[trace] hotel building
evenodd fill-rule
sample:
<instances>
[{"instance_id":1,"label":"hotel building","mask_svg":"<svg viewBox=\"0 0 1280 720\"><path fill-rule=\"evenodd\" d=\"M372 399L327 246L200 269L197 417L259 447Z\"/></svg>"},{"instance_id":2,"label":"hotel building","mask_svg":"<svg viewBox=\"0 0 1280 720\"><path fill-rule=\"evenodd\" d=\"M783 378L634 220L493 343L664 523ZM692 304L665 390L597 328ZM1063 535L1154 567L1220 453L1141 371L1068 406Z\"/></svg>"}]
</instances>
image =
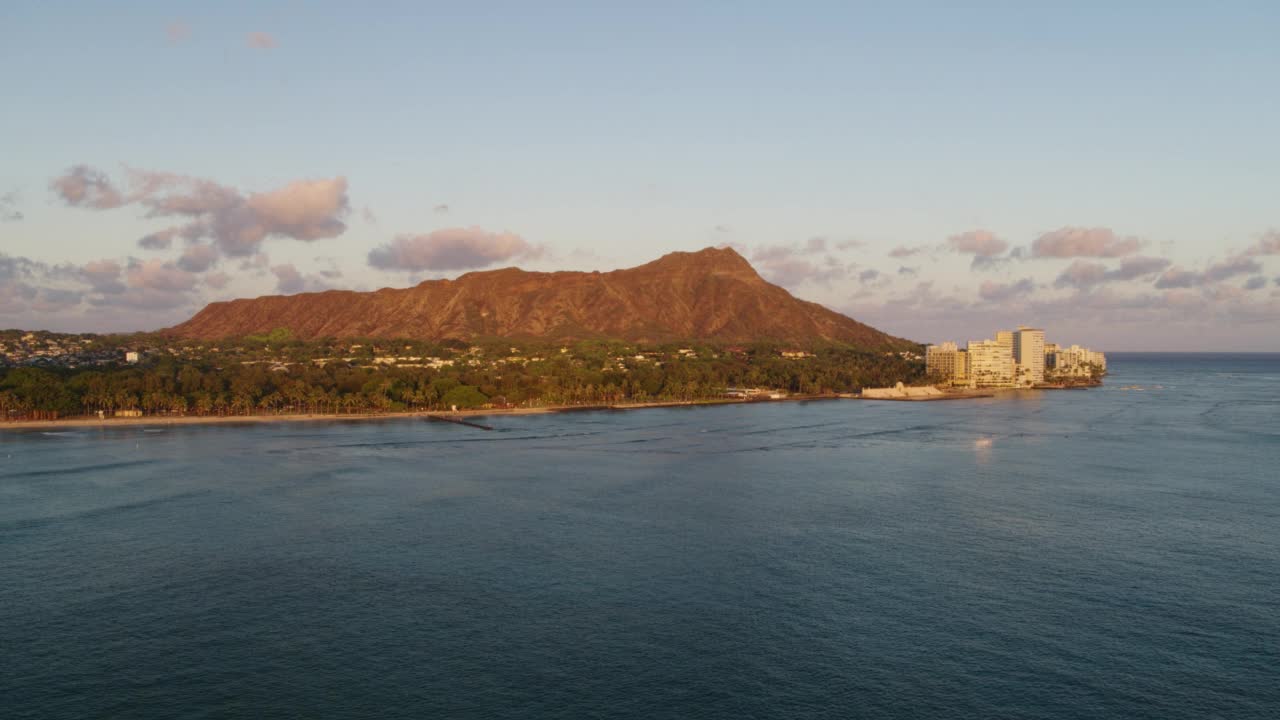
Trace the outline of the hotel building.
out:
<instances>
[{"instance_id":1,"label":"hotel building","mask_svg":"<svg viewBox=\"0 0 1280 720\"><path fill-rule=\"evenodd\" d=\"M1068 347L1046 342L1044 330L1022 326L1015 331L997 331L995 339L970 340L966 349L960 349L953 341L928 346L926 350L926 373L940 384L944 383L959 387L978 388L1019 387L1041 385L1049 380L1091 376L1094 367L1106 371L1105 354L1075 345Z\"/></svg>"},{"instance_id":2,"label":"hotel building","mask_svg":"<svg viewBox=\"0 0 1280 720\"><path fill-rule=\"evenodd\" d=\"M969 358L966 350L959 349L955 342L945 342L940 344L928 346L926 350L926 373L931 377L938 377L940 381L959 386L967 386L969 377Z\"/></svg>"},{"instance_id":3,"label":"hotel building","mask_svg":"<svg viewBox=\"0 0 1280 720\"><path fill-rule=\"evenodd\" d=\"M1042 384L1045 379L1045 334L1043 330L1025 327L1021 327L1013 333L1013 356L1016 367L1016 381L1018 385L1029 385Z\"/></svg>"}]
</instances>

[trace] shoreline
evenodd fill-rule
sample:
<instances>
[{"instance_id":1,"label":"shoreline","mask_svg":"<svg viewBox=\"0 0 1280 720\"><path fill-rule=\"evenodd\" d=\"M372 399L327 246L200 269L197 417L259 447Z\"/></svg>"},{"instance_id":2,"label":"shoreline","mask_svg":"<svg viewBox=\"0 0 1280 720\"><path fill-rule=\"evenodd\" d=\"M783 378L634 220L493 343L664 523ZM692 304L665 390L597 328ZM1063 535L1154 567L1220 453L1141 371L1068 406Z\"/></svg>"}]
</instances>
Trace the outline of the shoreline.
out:
<instances>
[{"instance_id":1,"label":"shoreline","mask_svg":"<svg viewBox=\"0 0 1280 720\"><path fill-rule=\"evenodd\" d=\"M670 401L646 403L627 403L588 405L566 405L531 407L448 410L422 410L398 412L337 414L317 413L261 415L194 416L196 415L126 417L102 419L84 416L53 420L32 420L0 421L0 431L17 430L97 429L160 426L263 424L295 422L355 421L410 419L449 419L492 416L521 416L596 411L622 411L661 408L737 405L846 399L836 395L818 396L794 396L772 400L717 399L694 401Z\"/></svg>"},{"instance_id":2,"label":"shoreline","mask_svg":"<svg viewBox=\"0 0 1280 720\"><path fill-rule=\"evenodd\" d=\"M933 402L995 398L1002 395L1027 391L1087 389L1098 385L1078 385L1031 388L1005 388L975 391L946 392L942 394L907 397L864 397L847 393L831 395L796 395L783 398L758 400L730 398L689 401L674 401L585 405L562 405L531 407L454 410L422 410L378 413L302 414L198 416L193 415L126 417L101 419L89 416L84 416L53 420L32 420L0 421L0 431L127 428L177 426L253 424L299 422L339 422L410 419L436 420L492 416L521 416L596 411L622 411L664 408L764 404L791 402L846 400L893 402Z\"/></svg>"}]
</instances>

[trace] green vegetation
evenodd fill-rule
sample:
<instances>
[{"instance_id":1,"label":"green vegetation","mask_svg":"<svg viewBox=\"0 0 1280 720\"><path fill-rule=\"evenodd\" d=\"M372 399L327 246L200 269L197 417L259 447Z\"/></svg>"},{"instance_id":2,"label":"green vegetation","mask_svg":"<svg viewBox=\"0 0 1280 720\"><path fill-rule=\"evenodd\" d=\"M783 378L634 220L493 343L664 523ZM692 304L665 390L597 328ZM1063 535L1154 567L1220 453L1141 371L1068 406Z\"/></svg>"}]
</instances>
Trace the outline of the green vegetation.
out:
<instances>
[{"instance_id":1,"label":"green vegetation","mask_svg":"<svg viewBox=\"0 0 1280 720\"><path fill-rule=\"evenodd\" d=\"M201 345L138 335L116 346L143 350L143 361L135 366L121 363L83 367L18 367L0 371L0 419L48 418L139 410L149 415L237 415L303 413L359 413L489 407L524 407L702 400L722 397L728 387L760 388L807 395L832 394L923 379L923 364L917 355L864 351L841 346L813 347L805 357L782 357L782 347L765 344L734 348L700 344L645 346L605 341L587 341L566 346L498 340L473 344L374 340L304 342L292 339L286 330L268 335Z\"/></svg>"}]
</instances>

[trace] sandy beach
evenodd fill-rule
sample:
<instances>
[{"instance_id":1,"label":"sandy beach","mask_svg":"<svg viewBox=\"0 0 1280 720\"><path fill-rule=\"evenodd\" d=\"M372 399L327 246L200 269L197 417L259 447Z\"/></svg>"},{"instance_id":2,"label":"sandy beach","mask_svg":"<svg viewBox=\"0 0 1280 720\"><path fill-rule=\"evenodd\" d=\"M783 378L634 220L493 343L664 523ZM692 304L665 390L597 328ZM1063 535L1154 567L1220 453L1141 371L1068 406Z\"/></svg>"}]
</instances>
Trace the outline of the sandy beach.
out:
<instances>
[{"instance_id":1,"label":"sandy beach","mask_svg":"<svg viewBox=\"0 0 1280 720\"><path fill-rule=\"evenodd\" d=\"M451 419L509 415L531 415L599 410L630 410L669 407L688 407L759 402L780 402L825 399L837 399L830 396L797 396L779 400L763 401L751 401L732 399L680 402L635 403L476 409L452 411L418 411L340 414L288 414L208 416L154 416L113 418L77 417L54 420L25 420L0 422L0 430L56 430L76 428L155 427L190 425L251 424L292 422L357 421L418 418L427 419Z\"/></svg>"},{"instance_id":2,"label":"sandy beach","mask_svg":"<svg viewBox=\"0 0 1280 720\"><path fill-rule=\"evenodd\" d=\"M420 411L338 414L293 414L206 416L154 416L100 419L86 416L52 420L0 421L0 430L50 430L76 428L153 427L163 426L279 423L285 422L360 421L416 418L444 420L509 415L530 415L608 410L613 411L659 408L831 400L856 400L902 402L930 402L988 398L1025 391L1011 388L995 390L952 391L941 394L904 397L862 397L850 394L832 395L796 395L771 400L749 400L730 398L680 402L627 403L475 409L452 411ZM1081 389L1081 385L1060 387L1040 387L1033 390Z\"/></svg>"}]
</instances>

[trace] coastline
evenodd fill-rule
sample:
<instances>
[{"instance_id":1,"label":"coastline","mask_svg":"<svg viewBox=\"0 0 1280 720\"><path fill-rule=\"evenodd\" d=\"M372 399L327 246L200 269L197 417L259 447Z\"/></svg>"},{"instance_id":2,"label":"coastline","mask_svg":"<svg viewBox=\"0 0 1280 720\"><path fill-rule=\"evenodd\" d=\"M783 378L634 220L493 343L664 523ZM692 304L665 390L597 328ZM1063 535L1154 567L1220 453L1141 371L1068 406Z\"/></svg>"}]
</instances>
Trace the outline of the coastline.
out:
<instances>
[{"instance_id":1,"label":"coastline","mask_svg":"<svg viewBox=\"0 0 1280 720\"><path fill-rule=\"evenodd\" d=\"M822 396L793 396L772 400L717 399L694 401L675 401L586 405L566 405L533 407L450 410L427 410L375 413L239 415L217 416L152 416L116 418L76 417L53 420L24 420L0 422L0 432L11 430L105 429L110 428L287 423L291 422L356 421L405 419L450 419L506 415L513 416L550 414L593 411L617 411L679 407L689 407L843 399L839 396L826 395Z\"/></svg>"},{"instance_id":2,"label":"coastline","mask_svg":"<svg viewBox=\"0 0 1280 720\"><path fill-rule=\"evenodd\" d=\"M776 399L760 400L729 398L688 401L675 401L581 405L559 405L530 407L453 410L423 410L377 413L237 415L213 416L157 416L101 418L83 416L52 420L32 420L0 421L0 432L11 430L103 429L112 428L286 423L291 422L339 422L404 419L443 420L492 416L520 416L595 411L622 411L661 408L759 404L837 400L851 400L897 402L932 402L994 398L1003 395L1028 391L1085 389L1102 384L1095 384L945 392L939 395L895 397L866 397L850 394L822 395L794 395Z\"/></svg>"}]
</instances>

